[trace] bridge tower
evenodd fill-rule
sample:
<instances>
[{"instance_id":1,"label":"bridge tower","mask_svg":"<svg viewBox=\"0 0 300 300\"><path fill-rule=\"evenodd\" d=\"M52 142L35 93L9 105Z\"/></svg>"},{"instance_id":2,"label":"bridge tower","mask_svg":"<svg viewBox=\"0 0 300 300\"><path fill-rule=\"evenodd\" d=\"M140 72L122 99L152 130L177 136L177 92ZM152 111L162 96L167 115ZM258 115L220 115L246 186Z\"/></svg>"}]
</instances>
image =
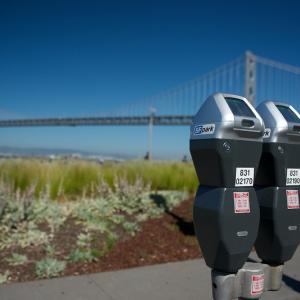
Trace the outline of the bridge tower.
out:
<instances>
[{"instance_id":1,"label":"bridge tower","mask_svg":"<svg viewBox=\"0 0 300 300\"><path fill-rule=\"evenodd\" d=\"M149 126L148 147L148 160L151 160L152 158L152 153L153 135L153 130L154 118L156 110L154 107L150 107L149 110L150 115L149 116Z\"/></svg>"},{"instance_id":2,"label":"bridge tower","mask_svg":"<svg viewBox=\"0 0 300 300\"><path fill-rule=\"evenodd\" d=\"M245 55L245 97L253 104L255 104L256 96L256 57L252 52L248 51L247 51Z\"/></svg>"}]
</instances>

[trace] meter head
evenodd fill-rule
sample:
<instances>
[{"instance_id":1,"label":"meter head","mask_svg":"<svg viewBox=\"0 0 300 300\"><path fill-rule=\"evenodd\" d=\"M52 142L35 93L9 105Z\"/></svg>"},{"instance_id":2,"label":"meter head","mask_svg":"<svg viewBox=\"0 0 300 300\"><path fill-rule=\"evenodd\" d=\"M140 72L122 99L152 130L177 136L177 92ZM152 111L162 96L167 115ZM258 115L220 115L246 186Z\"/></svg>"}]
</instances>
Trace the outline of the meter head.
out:
<instances>
[{"instance_id":1,"label":"meter head","mask_svg":"<svg viewBox=\"0 0 300 300\"><path fill-rule=\"evenodd\" d=\"M260 104L257 108L257 110L261 116L265 124L264 142L279 142L300 143L300 115L294 107L286 103L270 101L267 101Z\"/></svg>"},{"instance_id":2,"label":"meter head","mask_svg":"<svg viewBox=\"0 0 300 300\"><path fill-rule=\"evenodd\" d=\"M260 116L255 109L246 98L231 94L217 93L208 97L195 116L191 128L191 140L215 138L220 139L240 139L262 139L264 128L263 122Z\"/></svg>"}]
</instances>

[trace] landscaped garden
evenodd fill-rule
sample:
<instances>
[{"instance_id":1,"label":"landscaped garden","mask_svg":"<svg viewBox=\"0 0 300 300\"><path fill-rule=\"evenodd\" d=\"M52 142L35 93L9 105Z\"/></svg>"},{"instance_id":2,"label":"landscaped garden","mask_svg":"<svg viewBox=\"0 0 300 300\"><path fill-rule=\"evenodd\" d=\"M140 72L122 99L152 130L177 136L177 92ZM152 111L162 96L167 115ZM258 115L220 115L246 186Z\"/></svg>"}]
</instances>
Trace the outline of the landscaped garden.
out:
<instances>
[{"instance_id":1,"label":"landscaped garden","mask_svg":"<svg viewBox=\"0 0 300 300\"><path fill-rule=\"evenodd\" d=\"M92 162L61 160L52 162L44 160L30 159L4 160L0 163L0 283L12 282L104 271L199 257L200 253L193 231L192 218L192 198L197 182L192 165L188 163L162 162L144 162L138 161L119 163L106 163L102 165Z\"/></svg>"}]
</instances>

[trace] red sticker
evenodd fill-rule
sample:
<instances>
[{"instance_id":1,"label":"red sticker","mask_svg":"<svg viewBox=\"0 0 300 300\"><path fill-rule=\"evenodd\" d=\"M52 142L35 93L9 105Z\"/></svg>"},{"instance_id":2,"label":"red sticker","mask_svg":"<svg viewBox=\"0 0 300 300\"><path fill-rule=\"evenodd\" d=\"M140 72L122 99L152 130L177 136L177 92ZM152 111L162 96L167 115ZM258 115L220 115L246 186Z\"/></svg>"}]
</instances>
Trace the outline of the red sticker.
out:
<instances>
[{"instance_id":1,"label":"red sticker","mask_svg":"<svg viewBox=\"0 0 300 300\"><path fill-rule=\"evenodd\" d=\"M262 275L252 275L251 278L251 295L258 295L262 293L264 289L264 274L260 274Z\"/></svg>"},{"instance_id":2,"label":"red sticker","mask_svg":"<svg viewBox=\"0 0 300 300\"><path fill-rule=\"evenodd\" d=\"M250 213L250 207L249 196L249 192L234 192L234 205L235 213Z\"/></svg>"},{"instance_id":3,"label":"red sticker","mask_svg":"<svg viewBox=\"0 0 300 300\"><path fill-rule=\"evenodd\" d=\"M299 209L299 199L298 190L288 190L286 191L287 199L287 208L290 209Z\"/></svg>"}]
</instances>

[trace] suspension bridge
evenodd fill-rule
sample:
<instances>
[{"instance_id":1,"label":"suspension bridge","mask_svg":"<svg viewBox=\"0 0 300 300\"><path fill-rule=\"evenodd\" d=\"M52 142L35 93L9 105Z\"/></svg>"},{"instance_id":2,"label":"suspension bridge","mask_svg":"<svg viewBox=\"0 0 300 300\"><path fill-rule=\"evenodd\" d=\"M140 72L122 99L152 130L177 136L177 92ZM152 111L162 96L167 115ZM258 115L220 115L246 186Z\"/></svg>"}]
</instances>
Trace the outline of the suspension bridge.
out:
<instances>
[{"instance_id":1,"label":"suspension bridge","mask_svg":"<svg viewBox=\"0 0 300 300\"><path fill-rule=\"evenodd\" d=\"M273 100L287 102L293 105L296 109L300 107L300 67L298 67L262 57L247 50L245 54L199 77L184 83L174 88L166 90L156 95L131 103L120 109L99 116L89 117L70 117L66 118L6 119L0 117L0 127L52 126L72 126L113 125L149 125L149 145L151 145L152 133L152 126L157 125L190 125L193 116L207 97L214 92L220 92L244 95L249 101L255 105L265 100ZM149 146L149 153L151 153L151 146Z\"/></svg>"},{"instance_id":2,"label":"suspension bridge","mask_svg":"<svg viewBox=\"0 0 300 300\"><path fill-rule=\"evenodd\" d=\"M245 96L248 100L254 104L258 104L262 101L271 99L291 103L295 108L300 108L300 67L293 66L262 57L247 51L244 55L205 74L199 77L184 83L176 87L162 92L156 95L131 103L120 109L98 116L86 117L49 118L7 119L0 118L0 127L43 126L81 126L104 125L190 125L193 116L207 96L217 91L236 94Z\"/></svg>"}]
</instances>

